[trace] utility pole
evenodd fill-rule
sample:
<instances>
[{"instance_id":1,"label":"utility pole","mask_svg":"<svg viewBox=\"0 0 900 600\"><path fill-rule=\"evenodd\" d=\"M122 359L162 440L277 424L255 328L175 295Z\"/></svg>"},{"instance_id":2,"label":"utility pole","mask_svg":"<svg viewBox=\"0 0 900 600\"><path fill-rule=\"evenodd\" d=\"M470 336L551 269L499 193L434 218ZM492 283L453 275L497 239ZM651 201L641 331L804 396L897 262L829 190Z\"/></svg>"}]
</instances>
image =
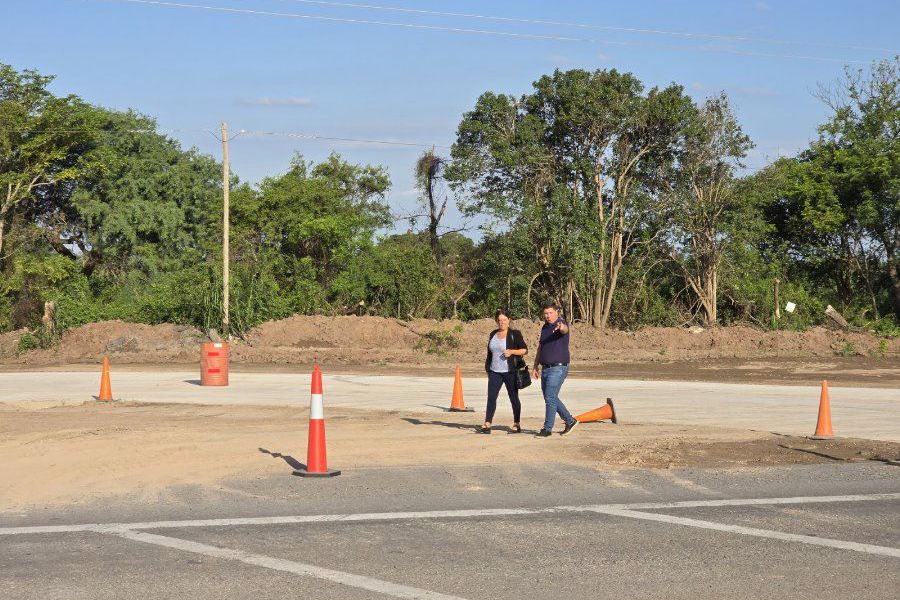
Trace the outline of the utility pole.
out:
<instances>
[{"instance_id":1,"label":"utility pole","mask_svg":"<svg viewBox=\"0 0 900 600\"><path fill-rule=\"evenodd\" d=\"M227 123L221 122L221 136L223 147L223 299L222 332L226 339L230 339L229 296L230 240L230 222L229 215L230 211L229 194L229 169Z\"/></svg>"}]
</instances>

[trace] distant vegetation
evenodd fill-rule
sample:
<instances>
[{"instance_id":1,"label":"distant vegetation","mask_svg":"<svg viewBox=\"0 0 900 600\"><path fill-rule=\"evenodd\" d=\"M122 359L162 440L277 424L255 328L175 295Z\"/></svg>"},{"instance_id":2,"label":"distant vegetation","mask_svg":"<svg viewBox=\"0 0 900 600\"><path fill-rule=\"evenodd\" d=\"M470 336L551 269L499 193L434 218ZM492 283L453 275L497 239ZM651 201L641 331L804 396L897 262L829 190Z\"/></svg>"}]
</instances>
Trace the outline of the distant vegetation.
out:
<instances>
[{"instance_id":1,"label":"distant vegetation","mask_svg":"<svg viewBox=\"0 0 900 600\"><path fill-rule=\"evenodd\" d=\"M571 317L602 327L636 328L647 325L752 323L762 327L801 328L821 321L826 304L835 305L851 323L897 334L900 300L900 58L846 75L820 96L832 112L811 145L794 158L781 158L754 174L742 176L742 160L752 146L724 94L696 103L680 85L648 89L629 72L569 70L544 76L522 97L486 91L460 121L455 144L447 157L426 151L414 165L423 212L412 217L410 233L385 235L395 223L385 199L392 183L382 167L350 164L336 154L315 165L296 155L289 171L252 186L233 179L231 199L231 322L235 333L290 314L371 314L402 318L482 318L505 306L518 316L537 316L542 300L555 298ZM28 327L36 333L23 343L34 345L55 337L41 332L45 301L57 302L55 329L106 319L219 326L221 319L221 163L156 132L155 120L136 112L116 112L47 91L52 78L0 64L0 331ZM442 223L447 201L457 202L464 213L486 215L491 223L477 243ZM776 321L773 284L778 279L782 311ZM435 336L434 352L453 343ZM786 299L798 304L794 314L782 310Z\"/></svg>"}]
</instances>

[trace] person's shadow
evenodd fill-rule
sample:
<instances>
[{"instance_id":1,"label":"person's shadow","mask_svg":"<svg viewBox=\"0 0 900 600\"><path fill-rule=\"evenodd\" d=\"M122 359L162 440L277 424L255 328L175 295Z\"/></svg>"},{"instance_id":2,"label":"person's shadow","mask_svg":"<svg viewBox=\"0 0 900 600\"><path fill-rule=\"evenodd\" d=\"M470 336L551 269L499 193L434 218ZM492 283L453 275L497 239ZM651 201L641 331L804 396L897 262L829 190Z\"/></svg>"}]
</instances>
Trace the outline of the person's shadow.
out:
<instances>
[{"instance_id":1,"label":"person's shadow","mask_svg":"<svg viewBox=\"0 0 900 600\"><path fill-rule=\"evenodd\" d=\"M475 432L478 430L478 425L474 425L433 420L429 421L425 421L416 418L404 417L403 420L414 425L424 425L439 426L457 429L460 430L467 430ZM502 425L495 425L491 427L493 431L501 431L512 434L513 432L510 426ZM521 433L535 433L537 432L529 431L523 429Z\"/></svg>"},{"instance_id":2,"label":"person's shadow","mask_svg":"<svg viewBox=\"0 0 900 600\"><path fill-rule=\"evenodd\" d=\"M295 470L306 470L306 465L300 462L293 457L289 455L284 455L280 453L271 451L261 447L257 449L262 453L267 454L275 458L280 458Z\"/></svg>"}]
</instances>

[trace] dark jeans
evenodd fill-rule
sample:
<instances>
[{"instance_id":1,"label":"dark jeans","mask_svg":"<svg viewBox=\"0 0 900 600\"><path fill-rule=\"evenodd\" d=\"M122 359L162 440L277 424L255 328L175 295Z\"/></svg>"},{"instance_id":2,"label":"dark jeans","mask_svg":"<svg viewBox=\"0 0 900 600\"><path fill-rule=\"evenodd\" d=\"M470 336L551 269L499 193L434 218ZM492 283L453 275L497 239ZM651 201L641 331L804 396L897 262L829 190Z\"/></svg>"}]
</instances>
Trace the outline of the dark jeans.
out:
<instances>
[{"instance_id":1,"label":"dark jeans","mask_svg":"<svg viewBox=\"0 0 900 600\"><path fill-rule=\"evenodd\" d=\"M513 411L514 423L520 423L521 405L518 395L518 390L516 386L516 372L499 373L489 370L488 373L488 384L487 405L485 422L492 422L496 409L497 400L501 387L505 385Z\"/></svg>"},{"instance_id":2,"label":"dark jeans","mask_svg":"<svg viewBox=\"0 0 900 600\"><path fill-rule=\"evenodd\" d=\"M574 418L559 398L559 392L568 373L568 366L557 366L542 368L541 385L546 407L544 427L547 431L551 431L554 425L556 415L558 414L566 424L573 422Z\"/></svg>"}]
</instances>

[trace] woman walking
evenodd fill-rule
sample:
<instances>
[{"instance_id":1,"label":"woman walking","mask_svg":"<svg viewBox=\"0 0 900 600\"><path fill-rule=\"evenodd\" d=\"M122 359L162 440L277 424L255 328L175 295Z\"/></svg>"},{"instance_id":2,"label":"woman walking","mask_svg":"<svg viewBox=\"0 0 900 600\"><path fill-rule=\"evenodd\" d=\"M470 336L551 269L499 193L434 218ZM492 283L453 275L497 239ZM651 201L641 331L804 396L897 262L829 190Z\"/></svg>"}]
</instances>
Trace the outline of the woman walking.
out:
<instances>
[{"instance_id":1,"label":"woman walking","mask_svg":"<svg viewBox=\"0 0 900 600\"><path fill-rule=\"evenodd\" d=\"M521 433L520 422L521 406L518 396L516 370L525 363L523 358L527 353L527 346L520 331L510 328L510 318L507 310L499 309L494 316L498 327L489 335L485 366L488 376L487 408L484 425L477 429L478 433L490 434L492 422L496 409L497 400L501 387L505 386L512 406L514 422L511 433Z\"/></svg>"}]
</instances>

